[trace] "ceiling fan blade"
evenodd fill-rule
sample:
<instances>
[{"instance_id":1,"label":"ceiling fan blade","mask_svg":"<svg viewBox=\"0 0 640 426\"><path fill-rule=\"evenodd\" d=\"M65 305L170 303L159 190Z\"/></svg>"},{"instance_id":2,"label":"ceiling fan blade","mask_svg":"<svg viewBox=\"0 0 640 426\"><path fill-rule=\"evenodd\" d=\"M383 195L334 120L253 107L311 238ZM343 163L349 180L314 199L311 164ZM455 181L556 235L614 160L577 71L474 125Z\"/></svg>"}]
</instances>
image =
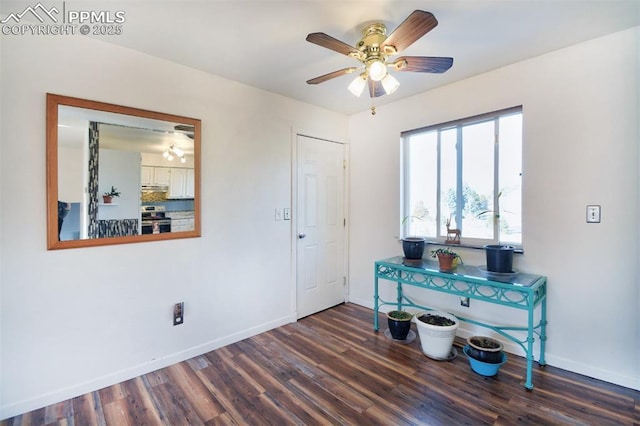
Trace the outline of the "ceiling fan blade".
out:
<instances>
[{"instance_id":1,"label":"ceiling fan blade","mask_svg":"<svg viewBox=\"0 0 640 426\"><path fill-rule=\"evenodd\" d=\"M324 33L310 33L306 38L307 41L337 52L349 56L358 56L359 52L356 48L345 43L335 38Z\"/></svg>"},{"instance_id":2,"label":"ceiling fan blade","mask_svg":"<svg viewBox=\"0 0 640 426\"><path fill-rule=\"evenodd\" d=\"M185 125L179 124L181 125L175 125L173 129L185 135L191 139L194 139L194 126L190 125Z\"/></svg>"},{"instance_id":3,"label":"ceiling fan blade","mask_svg":"<svg viewBox=\"0 0 640 426\"><path fill-rule=\"evenodd\" d=\"M419 10L415 10L386 38L382 45L383 49L386 46L393 46L395 49L395 54L405 49L438 25L438 21L431 13Z\"/></svg>"},{"instance_id":4,"label":"ceiling fan blade","mask_svg":"<svg viewBox=\"0 0 640 426\"><path fill-rule=\"evenodd\" d=\"M384 95L385 93L384 89L380 81L375 81L370 78L369 77L367 81L368 83L368 88L371 99L372 98L378 97Z\"/></svg>"},{"instance_id":5,"label":"ceiling fan blade","mask_svg":"<svg viewBox=\"0 0 640 426\"><path fill-rule=\"evenodd\" d=\"M397 71L402 71L436 73L442 73L448 70L453 65L453 58L447 57L432 57L410 56L404 56L396 59L393 63L393 65Z\"/></svg>"},{"instance_id":6,"label":"ceiling fan blade","mask_svg":"<svg viewBox=\"0 0 640 426\"><path fill-rule=\"evenodd\" d=\"M352 73L359 69L358 67L349 67L326 74L309 80L306 82L309 84L318 84L329 80L343 75Z\"/></svg>"}]
</instances>

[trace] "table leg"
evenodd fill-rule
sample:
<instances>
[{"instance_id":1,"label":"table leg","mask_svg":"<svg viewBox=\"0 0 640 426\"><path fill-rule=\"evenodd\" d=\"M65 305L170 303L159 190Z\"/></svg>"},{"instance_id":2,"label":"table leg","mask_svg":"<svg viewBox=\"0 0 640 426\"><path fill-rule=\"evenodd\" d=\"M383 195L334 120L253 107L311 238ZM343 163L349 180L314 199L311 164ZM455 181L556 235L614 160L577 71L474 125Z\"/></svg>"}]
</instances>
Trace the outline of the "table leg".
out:
<instances>
[{"instance_id":1,"label":"table leg","mask_svg":"<svg viewBox=\"0 0 640 426\"><path fill-rule=\"evenodd\" d=\"M374 283L374 330L377 331L379 330L378 318L379 312L379 307L378 288L378 284L377 267L375 273L374 271L375 276Z\"/></svg>"},{"instance_id":2,"label":"table leg","mask_svg":"<svg viewBox=\"0 0 640 426\"><path fill-rule=\"evenodd\" d=\"M538 365L546 365L545 357L546 339L546 326L547 322L546 317L546 294L541 303L541 308L540 331L540 351Z\"/></svg>"},{"instance_id":3,"label":"table leg","mask_svg":"<svg viewBox=\"0 0 640 426\"><path fill-rule=\"evenodd\" d=\"M528 310L528 326L526 359L527 364L526 373L526 381L524 386L529 390L533 389L532 378L532 370L534 357L533 354L534 330L534 307L530 306Z\"/></svg>"}]
</instances>

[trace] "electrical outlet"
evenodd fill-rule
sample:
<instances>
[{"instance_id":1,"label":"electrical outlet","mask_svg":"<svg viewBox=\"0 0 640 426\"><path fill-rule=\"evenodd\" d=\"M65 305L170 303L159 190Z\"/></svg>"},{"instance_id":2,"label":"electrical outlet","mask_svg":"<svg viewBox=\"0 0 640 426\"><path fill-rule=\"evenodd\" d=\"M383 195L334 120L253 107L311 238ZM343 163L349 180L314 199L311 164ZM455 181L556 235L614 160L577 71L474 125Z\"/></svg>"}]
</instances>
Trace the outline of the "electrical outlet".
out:
<instances>
[{"instance_id":1,"label":"electrical outlet","mask_svg":"<svg viewBox=\"0 0 640 426\"><path fill-rule=\"evenodd\" d=\"M464 307L469 307L470 305L470 301L469 297L460 297L460 305Z\"/></svg>"},{"instance_id":2,"label":"electrical outlet","mask_svg":"<svg viewBox=\"0 0 640 426\"><path fill-rule=\"evenodd\" d=\"M174 326L182 324L184 319L184 302L179 302L174 305L173 316L173 324Z\"/></svg>"}]
</instances>

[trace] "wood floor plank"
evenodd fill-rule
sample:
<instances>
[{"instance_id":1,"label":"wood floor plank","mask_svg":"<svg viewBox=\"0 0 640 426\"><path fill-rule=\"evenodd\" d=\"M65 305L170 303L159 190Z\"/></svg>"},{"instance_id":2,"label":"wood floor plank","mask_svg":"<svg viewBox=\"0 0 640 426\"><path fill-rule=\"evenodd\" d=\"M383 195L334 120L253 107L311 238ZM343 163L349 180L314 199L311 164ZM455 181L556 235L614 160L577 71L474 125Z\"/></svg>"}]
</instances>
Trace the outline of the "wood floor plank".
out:
<instances>
[{"instance_id":1,"label":"wood floor plank","mask_svg":"<svg viewBox=\"0 0 640 426\"><path fill-rule=\"evenodd\" d=\"M304 425L326 425L330 423L324 415L305 399L301 398L289 389L285 387L279 392L265 392L264 397L268 398L273 405L278 407L290 414L290 419L292 423L296 423L300 422Z\"/></svg>"},{"instance_id":2,"label":"wood floor plank","mask_svg":"<svg viewBox=\"0 0 640 426\"><path fill-rule=\"evenodd\" d=\"M379 315L381 331L373 331L373 311L356 305L343 304L298 321L136 378L2 421L0 426L27 425L96 425L100 426L177 425L443 425L480 424L507 425L519 424L544 425L640 425L640 391L614 385L549 366L533 368L533 392L523 388L526 361L523 357L511 355L496 377L483 377L472 371L462 351L463 340L455 341L458 357L449 362L434 361L422 354L419 338L409 344L400 344L384 336L385 316Z\"/></svg>"},{"instance_id":3,"label":"wood floor plank","mask_svg":"<svg viewBox=\"0 0 640 426\"><path fill-rule=\"evenodd\" d=\"M105 418L107 425L130 426L135 426L134 420L130 416L126 398L124 399L118 399L103 405L103 410Z\"/></svg>"},{"instance_id":4,"label":"wood floor plank","mask_svg":"<svg viewBox=\"0 0 640 426\"><path fill-rule=\"evenodd\" d=\"M126 393L122 388L121 384L117 384L101 389L98 391L102 404L106 405L117 400L122 399L126 397Z\"/></svg>"},{"instance_id":5,"label":"wood floor plank","mask_svg":"<svg viewBox=\"0 0 640 426\"><path fill-rule=\"evenodd\" d=\"M196 373L208 389L231 417L240 424L259 424L259 418L255 416L253 406L251 402L252 398L257 395L247 383L237 383L243 380L241 376L228 374L229 372L215 368L223 363L221 362L213 362L210 366L197 371Z\"/></svg>"},{"instance_id":6,"label":"wood floor plank","mask_svg":"<svg viewBox=\"0 0 640 426\"><path fill-rule=\"evenodd\" d=\"M300 378L290 381L291 390L300 397L306 399L316 407L326 418L331 423L344 425L349 424L357 424L360 418L359 413L353 410L316 383L315 381L308 377L301 376ZM312 396L311 399L306 396Z\"/></svg>"},{"instance_id":7,"label":"wood floor plank","mask_svg":"<svg viewBox=\"0 0 640 426\"><path fill-rule=\"evenodd\" d=\"M541 424L568 425L586 425L590 424L573 415L566 408L558 410L549 405L527 399L517 395L510 399L509 405L511 409L510 411L501 413L496 423L503 425L511 425L515 423L522 424L533 424L537 425ZM621 424L623 423L612 422L601 423L596 424Z\"/></svg>"},{"instance_id":8,"label":"wood floor plank","mask_svg":"<svg viewBox=\"0 0 640 426\"><path fill-rule=\"evenodd\" d=\"M142 376L134 379L126 381L122 384L123 388L127 395L125 399L127 402L128 413L133 423L138 425L143 424L162 424L162 418L165 418L164 413L158 412L151 396L145 387Z\"/></svg>"},{"instance_id":9,"label":"wood floor plank","mask_svg":"<svg viewBox=\"0 0 640 426\"><path fill-rule=\"evenodd\" d=\"M167 382L153 387L149 390L156 407L162 415L161 420L162 424L177 425L185 424L194 425L204 425L204 421L199 417L190 401L180 394L180 390L173 382Z\"/></svg>"},{"instance_id":10,"label":"wood floor plank","mask_svg":"<svg viewBox=\"0 0 640 426\"><path fill-rule=\"evenodd\" d=\"M205 423L205 426L239 426L239 425L233 418L230 414L225 412L211 420Z\"/></svg>"},{"instance_id":11,"label":"wood floor plank","mask_svg":"<svg viewBox=\"0 0 640 426\"><path fill-rule=\"evenodd\" d=\"M65 419L72 419L73 415L73 405L72 400L66 400L49 406L45 408L44 413L44 420L45 424L51 424L59 422Z\"/></svg>"},{"instance_id":12,"label":"wood floor plank","mask_svg":"<svg viewBox=\"0 0 640 426\"><path fill-rule=\"evenodd\" d=\"M90 426L99 426L105 423L104 418L99 420L99 413L94 405L94 397L93 393L88 393L72 399L74 423ZM95 402L99 404L99 400Z\"/></svg>"},{"instance_id":13,"label":"wood floor plank","mask_svg":"<svg viewBox=\"0 0 640 426\"><path fill-rule=\"evenodd\" d=\"M214 418L223 412L223 408L213 396L191 368L188 363L178 363L167 368L166 370L171 379L169 383L175 383L182 397L186 398L197 413L200 419L204 422Z\"/></svg>"}]
</instances>

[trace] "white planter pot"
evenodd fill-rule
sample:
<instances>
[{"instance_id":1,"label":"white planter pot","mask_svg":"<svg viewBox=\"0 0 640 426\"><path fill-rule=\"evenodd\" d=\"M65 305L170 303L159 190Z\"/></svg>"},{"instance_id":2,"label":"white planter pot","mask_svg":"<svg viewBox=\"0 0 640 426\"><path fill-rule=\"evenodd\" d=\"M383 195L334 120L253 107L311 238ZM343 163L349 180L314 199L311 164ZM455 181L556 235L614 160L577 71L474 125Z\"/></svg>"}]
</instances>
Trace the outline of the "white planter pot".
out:
<instances>
[{"instance_id":1,"label":"white planter pot","mask_svg":"<svg viewBox=\"0 0 640 426\"><path fill-rule=\"evenodd\" d=\"M456 331L459 326L459 321L455 316L448 313L438 311L419 312L413 317L418 330L422 350L425 355L435 359L446 359L450 356ZM426 323L417 319L422 315L435 315L447 318L456 323L450 326L437 326Z\"/></svg>"}]
</instances>

